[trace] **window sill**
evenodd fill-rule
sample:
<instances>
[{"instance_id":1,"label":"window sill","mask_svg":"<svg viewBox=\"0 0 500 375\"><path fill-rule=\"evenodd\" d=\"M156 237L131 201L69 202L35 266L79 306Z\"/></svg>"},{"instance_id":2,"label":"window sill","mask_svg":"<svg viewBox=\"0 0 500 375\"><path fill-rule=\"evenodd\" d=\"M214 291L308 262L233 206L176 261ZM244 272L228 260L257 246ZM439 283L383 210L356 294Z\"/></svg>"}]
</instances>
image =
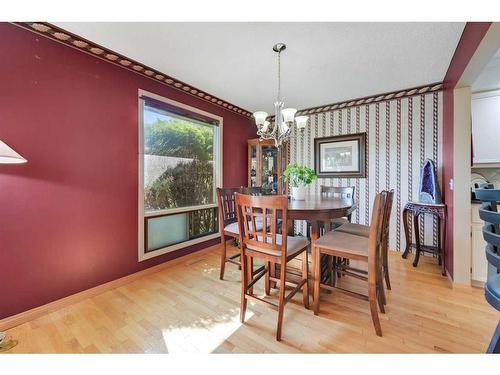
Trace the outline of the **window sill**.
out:
<instances>
[{"instance_id":1,"label":"window sill","mask_svg":"<svg viewBox=\"0 0 500 375\"><path fill-rule=\"evenodd\" d=\"M197 238L184 242L159 249L149 252L145 253L143 252L139 253L139 262L141 262L158 256L178 250L197 244L205 242L220 237L220 233L216 233Z\"/></svg>"}]
</instances>

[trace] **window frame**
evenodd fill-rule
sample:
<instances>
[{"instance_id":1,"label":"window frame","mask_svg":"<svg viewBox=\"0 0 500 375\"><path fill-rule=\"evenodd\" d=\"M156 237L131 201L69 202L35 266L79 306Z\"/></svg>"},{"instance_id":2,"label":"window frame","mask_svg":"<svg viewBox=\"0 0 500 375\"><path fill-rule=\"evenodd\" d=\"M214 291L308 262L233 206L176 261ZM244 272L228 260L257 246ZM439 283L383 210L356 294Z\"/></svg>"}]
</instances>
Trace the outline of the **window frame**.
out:
<instances>
[{"instance_id":1,"label":"window frame","mask_svg":"<svg viewBox=\"0 0 500 375\"><path fill-rule=\"evenodd\" d=\"M218 122L218 130L215 138L217 141L217 152L214 153L215 157L215 161L214 165L216 176L215 183L215 187L222 187L223 175L223 117L210 113L200 109L159 95L139 88L138 93L138 258L139 262L149 259L174 251L220 237L219 225L217 228L217 232L151 251L146 253L145 244L145 231L147 219L151 217L158 217L204 209L217 207L216 199L212 204L164 209L146 212L144 206L144 124L143 120L144 106L144 101L141 97L147 97L190 112L199 114L214 120ZM216 198L216 192L214 188L214 198Z\"/></svg>"}]
</instances>

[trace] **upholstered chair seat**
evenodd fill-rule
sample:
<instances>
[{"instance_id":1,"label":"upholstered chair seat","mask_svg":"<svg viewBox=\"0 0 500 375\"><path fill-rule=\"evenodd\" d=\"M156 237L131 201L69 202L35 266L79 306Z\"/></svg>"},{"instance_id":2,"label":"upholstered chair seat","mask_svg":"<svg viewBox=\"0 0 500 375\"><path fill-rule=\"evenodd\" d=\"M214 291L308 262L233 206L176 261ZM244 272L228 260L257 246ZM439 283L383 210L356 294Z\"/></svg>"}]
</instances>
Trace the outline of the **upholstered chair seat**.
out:
<instances>
[{"instance_id":1,"label":"upholstered chair seat","mask_svg":"<svg viewBox=\"0 0 500 375\"><path fill-rule=\"evenodd\" d=\"M359 236L368 237L369 237L369 235L370 227L366 225L361 224L351 223L348 222L336 228L336 231L339 232L347 233Z\"/></svg>"}]
</instances>

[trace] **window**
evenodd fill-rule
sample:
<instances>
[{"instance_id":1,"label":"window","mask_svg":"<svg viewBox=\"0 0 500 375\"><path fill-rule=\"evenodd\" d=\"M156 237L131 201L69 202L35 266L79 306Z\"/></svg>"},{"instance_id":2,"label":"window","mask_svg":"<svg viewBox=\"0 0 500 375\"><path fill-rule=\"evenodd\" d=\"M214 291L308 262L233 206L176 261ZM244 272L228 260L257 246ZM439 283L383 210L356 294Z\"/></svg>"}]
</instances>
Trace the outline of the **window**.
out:
<instances>
[{"instance_id":1,"label":"window","mask_svg":"<svg viewBox=\"0 0 500 375\"><path fill-rule=\"evenodd\" d=\"M218 236L216 193L216 187L221 185L222 177L221 159L222 130L222 118L189 106L140 90L139 95L139 216L139 259L143 260Z\"/></svg>"}]
</instances>

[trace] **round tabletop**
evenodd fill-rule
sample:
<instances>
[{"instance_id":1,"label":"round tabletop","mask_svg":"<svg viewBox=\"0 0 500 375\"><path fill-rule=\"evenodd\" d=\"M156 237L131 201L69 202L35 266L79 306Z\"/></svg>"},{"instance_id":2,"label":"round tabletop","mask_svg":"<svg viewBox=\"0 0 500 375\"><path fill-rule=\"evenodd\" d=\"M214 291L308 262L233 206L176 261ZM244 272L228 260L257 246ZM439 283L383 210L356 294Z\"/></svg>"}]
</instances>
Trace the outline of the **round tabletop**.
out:
<instances>
[{"instance_id":1,"label":"round tabletop","mask_svg":"<svg viewBox=\"0 0 500 375\"><path fill-rule=\"evenodd\" d=\"M357 205L353 200L349 198L329 197L311 194L306 196L306 200L289 200L288 207L288 215L290 219L299 220L311 220L322 221L346 216L356 209Z\"/></svg>"},{"instance_id":2,"label":"round tabletop","mask_svg":"<svg viewBox=\"0 0 500 375\"><path fill-rule=\"evenodd\" d=\"M296 200L290 199L288 203L288 213L287 215L290 220L307 220L311 226L311 231L310 236L313 241L317 239L319 235L319 223L328 221L334 219L349 216L357 207L357 203L355 203L353 199L334 197L328 197L320 195L308 194L304 200Z\"/></svg>"},{"instance_id":3,"label":"round tabletop","mask_svg":"<svg viewBox=\"0 0 500 375\"><path fill-rule=\"evenodd\" d=\"M319 195L306 195L306 200L297 200L289 199L288 210L324 210L349 209L353 207L354 203L352 199L348 198L331 197L327 197Z\"/></svg>"}]
</instances>

